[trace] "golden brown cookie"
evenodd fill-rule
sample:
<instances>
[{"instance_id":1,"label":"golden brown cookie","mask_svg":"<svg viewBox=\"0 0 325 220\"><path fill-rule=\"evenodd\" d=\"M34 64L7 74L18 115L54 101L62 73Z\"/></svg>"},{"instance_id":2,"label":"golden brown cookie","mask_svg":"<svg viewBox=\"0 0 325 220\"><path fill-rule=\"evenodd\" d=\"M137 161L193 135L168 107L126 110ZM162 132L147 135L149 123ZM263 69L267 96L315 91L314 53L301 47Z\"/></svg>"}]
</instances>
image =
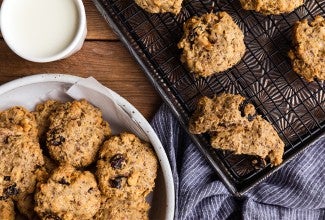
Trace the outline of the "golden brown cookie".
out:
<instances>
[{"instance_id":1,"label":"golden brown cookie","mask_svg":"<svg viewBox=\"0 0 325 220\"><path fill-rule=\"evenodd\" d=\"M101 111L85 100L76 101L76 99L75 101L62 104L50 115L50 125L49 130L47 133L47 147L52 158L61 163L69 163L74 166L78 167L87 166L93 162L100 146L106 137L110 135L111 131L108 123L103 120Z\"/></svg>"},{"instance_id":2,"label":"golden brown cookie","mask_svg":"<svg viewBox=\"0 0 325 220\"><path fill-rule=\"evenodd\" d=\"M275 130L269 122L263 119L260 115L256 115L255 109L253 105L249 104L243 107L244 96L229 94L224 93L211 99L207 97L202 97L199 101L196 109L189 123L189 131L194 134L209 133L211 138L211 146L215 148L232 151L237 154L242 154L257 155L264 159L264 158L268 157L272 165L278 165L282 163L282 158L284 150L284 144Z\"/></svg>"},{"instance_id":3,"label":"golden brown cookie","mask_svg":"<svg viewBox=\"0 0 325 220\"><path fill-rule=\"evenodd\" d=\"M27 135L36 139L37 137L38 130L37 125L35 118L33 114L23 107L19 106L15 106L7 109L1 112L0 113L0 127L3 128L7 128L14 131L17 131L26 133Z\"/></svg>"},{"instance_id":4,"label":"golden brown cookie","mask_svg":"<svg viewBox=\"0 0 325 220\"><path fill-rule=\"evenodd\" d=\"M124 133L112 137L104 143L99 153L99 159L97 163L97 171L96 173L100 188L102 193L109 198L129 199L138 198L144 198L153 190L157 173L157 166L158 166L156 157L151 147L148 143L142 141L132 133Z\"/></svg>"},{"instance_id":5,"label":"golden brown cookie","mask_svg":"<svg viewBox=\"0 0 325 220\"><path fill-rule=\"evenodd\" d=\"M32 193L39 178L42 172L42 167L44 163L42 152L38 143L34 138L27 135L23 132L17 132L4 128L0 128L0 198L11 198L15 199L23 195Z\"/></svg>"},{"instance_id":6,"label":"golden brown cookie","mask_svg":"<svg viewBox=\"0 0 325 220\"><path fill-rule=\"evenodd\" d=\"M180 12L182 3L183 0L135 0L135 3L142 8L148 12L153 13L161 13L170 12L174 14L178 14Z\"/></svg>"},{"instance_id":7,"label":"golden brown cookie","mask_svg":"<svg viewBox=\"0 0 325 220\"><path fill-rule=\"evenodd\" d=\"M239 105L246 99L239 95L234 95L225 93L212 99L206 97L202 97L199 101L197 105L196 109L192 116L190 120L189 127L189 131L194 134L199 134L204 133L210 131L216 131L220 124L225 124L226 127L234 121L241 123L246 120L241 116L241 112L239 110Z\"/></svg>"},{"instance_id":8,"label":"golden brown cookie","mask_svg":"<svg viewBox=\"0 0 325 220\"><path fill-rule=\"evenodd\" d=\"M246 10L253 10L262 14L267 15L273 14L276 15L284 13L288 13L293 11L304 3L304 0L240 0L242 7Z\"/></svg>"},{"instance_id":9,"label":"golden brown cookie","mask_svg":"<svg viewBox=\"0 0 325 220\"><path fill-rule=\"evenodd\" d=\"M46 183L40 184L35 194L35 201L36 203L35 210L41 219L60 219L64 220L83 219L90 219L96 214L100 207L101 198L100 195L96 180L93 174L88 171L78 171L72 166L67 164L61 166L53 172L53 173Z\"/></svg>"},{"instance_id":10,"label":"golden brown cookie","mask_svg":"<svg viewBox=\"0 0 325 220\"><path fill-rule=\"evenodd\" d=\"M118 219L139 220L145 220L149 219L148 216L149 209L150 207L148 203L143 200L145 199L135 200L122 200L117 198L113 199L110 199L103 196L101 202L101 206L99 210L93 219L96 220Z\"/></svg>"},{"instance_id":11,"label":"golden brown cookie","mask_svg":"<svg viewBox=\"0 0 325 220\"><path fill-rule=\"evenodd\" d=\"M46 134L47 131L50 125L49 117L51 113L57 109L62 103L60 101L52 100L47 100L47 101L37 104L34 112L33 113L35 117L37 123L38 129L38 136L41 137Z\"/></svg>"},{"instance_id":12,"label":"golden brown cookie","mask_svg":"<svg viewBox=\"0 0 325 220\"><path fill-rule=\"evenodd\" d=\"M305 19L296 23L294 27L293 36L293 40L294 48L289 52L289 56L291 60L294 71L303 77L308 81L312 81L316 78L320 80L325 80L325 19L320 16L316 16L315 20L309 22Z\"/></svg>"},{"instance_id":13,"label":"golden brown cookie","mask_svg":"<svg viewBox=\"0 0 325 220\"><path fill-rule=\"evenodd\" d=\"M186 21L183 27L184 33L182 38L178 44L178 48L182 49L181 61L187 65L188 69L198 76L206 77L216 73L222 72L230 68L240 61L245 52L244 36L241 30L233 20L230 15L225 12L219 12L215 14L211 13L205 14L199 17L195 16Z\"/></svg>"},{"instance_id":14,"label":"golden brown cookie","mask_svg":"<svg viewBox=\"0 0 325 220\"><path fill-rule=\"evenodd\" d=\"M14 204L12 200L11 199L1 200L0 198L0 219L3 220L15 220L15 215Z\"/></svg>"}]
</instances>

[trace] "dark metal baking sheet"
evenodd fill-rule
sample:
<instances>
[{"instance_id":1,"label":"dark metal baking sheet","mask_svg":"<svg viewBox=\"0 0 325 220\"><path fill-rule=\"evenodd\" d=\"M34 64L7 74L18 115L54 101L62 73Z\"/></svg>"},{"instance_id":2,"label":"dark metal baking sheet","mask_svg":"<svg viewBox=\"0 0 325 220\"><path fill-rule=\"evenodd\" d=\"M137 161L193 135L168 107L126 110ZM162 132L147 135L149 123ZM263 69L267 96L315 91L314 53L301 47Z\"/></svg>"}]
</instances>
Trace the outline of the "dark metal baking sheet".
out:
<instances>
[{"instance_id":1,"label":"dark metal baking sheet","mask_svg":"<svg viewBox=\"0 0 325 220\"><path fill-rule=\"evenodd\" d=\"M267 16L242 9L238 0L194 0L184 1L182 11L176 16L169 13L159 14L150 14L138 7L133 0L92 0L110 25L115 31L141 66L145 73L162 97L169 105L183 127L187 129L188 120L195 108L198 99L204 95L211 97L215 94L226 92L241 94L246 97L247 101L253 103L264 118L271 122L286 145L283 165L300 153L307 149L310 144L325 134L325 82L317 81L309 83L293 72L287 54L291 46L291 38L292 28L295 22L302 19L312 19L317 15L325 16L325 0L306 0L304 5L293 12L285 15ZM240 63L224 73L205 78L195 78L180 62L180 52L177 48L177 44L183 34L182 27L185 20L194 15L199 15L213 11L227 11L243 31L245 36L246 54ZM239 196L281 167L271 167L269 163L264 164L259 158L253 156L235 155L230 152L212 149L206 135L190 135L193 140L214 168L231 192Z\"/></svg>"}]
</instances>

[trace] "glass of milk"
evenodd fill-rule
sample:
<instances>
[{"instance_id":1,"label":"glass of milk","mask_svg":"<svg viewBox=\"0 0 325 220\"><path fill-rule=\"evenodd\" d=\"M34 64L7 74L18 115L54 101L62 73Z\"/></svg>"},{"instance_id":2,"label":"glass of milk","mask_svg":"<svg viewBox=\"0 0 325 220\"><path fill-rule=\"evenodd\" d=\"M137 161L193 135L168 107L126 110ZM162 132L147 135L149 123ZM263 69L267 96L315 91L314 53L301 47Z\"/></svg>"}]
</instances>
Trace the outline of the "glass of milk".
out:
<instances>
[{"instance_id":1,"label":"glass of milk","mask_svg":"<svg viewBox=\"0 0 325 220\"><path fill-rule=\"evenodd\" d=\"M49 62L65 58L78 51L82 46L87 33L85 9L82 0L4 0L1 7L0 14L0 28L4 39L8 46L19 56L27 60L35 62Z\"/></svg>"}]
</instances>

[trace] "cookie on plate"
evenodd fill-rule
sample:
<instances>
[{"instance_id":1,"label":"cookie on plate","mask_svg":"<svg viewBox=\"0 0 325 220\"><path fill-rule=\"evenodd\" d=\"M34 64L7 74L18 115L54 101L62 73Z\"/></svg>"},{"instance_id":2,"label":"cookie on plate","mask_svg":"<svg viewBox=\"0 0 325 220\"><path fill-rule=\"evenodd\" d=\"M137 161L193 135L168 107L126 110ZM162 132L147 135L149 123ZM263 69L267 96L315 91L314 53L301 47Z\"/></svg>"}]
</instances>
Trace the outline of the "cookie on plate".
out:
<instances>
[{"instance_id":1,"label":"cookie on plate","mask_svg":"<svg viewBox=\"0 0 325 220\"><path fill-rule=\"evenodd\" d=\"M244 42L244 37L243 33L236 23L233 20L230 15L225 12L219 12L215 14L211 13L205 14L199 17L195 16L186 21L183 27L184 33L182 38L178 44L178 48L182 49L181 61L187 65L188 69L198 76L206 77L216 73L222 72L230 68L239 62L243 56L246 48Z\"/></svg>"},{"instance_id":2,"label":"cookie on plate","mask_svg":"<svg viewBox=\"0 0 325 220\"><path fill-rule=\"evenodd\" d=\"M144 199L134 200L122 200L117 198L113 199L109 199L109 198L103 196L101 202L101 206L99 210L96 214L93 219L95 220L118 219L139 220L139 219L144 220L149 219L148 214L150 206L149 205Z\"/></svg>"},{"instance_id":3,"label":"cookie on plate","mask_svg":"<svg viewBox=\"0 0 325 220\"><path fill-rule=\"evenodd\" d=\"M282 163L282 158L284 151L284 143L270 123L264 119L260 115L256 115L255 107L250 103L243 107L244 96L229 94L224 93L211 99L207 97L202 97L199 101L196 109L190 120L189 127L189 131L194 134L199 134L207 132L210 134L210 142L212 147L220 149L232 151L236 154L242 154L257 155L264 159L267 157L270 159L271 164L276 166Z\"/></svg>"},{"instance_id":4,"label":"cookie on plate","mask_svg":"<svg viewBox=\"0 0 325 220\"><path fill-rule=\"evenodd\" d=\"M151 147L148 143L142 141L132 133L123 133L112 137L106 141L104 143L99 153L99 158L97 162L97 169L96 173L100 189L103 194L109 198L129 199L134 198L145 197L153 190L157 173L157 166L158 166L156 157Z\"/></svg>"},{"instance_id":5,"label":"cookie on plate","mask_svg":"<svg viewBox=\"0 0 325 220\"><path fill-rule=\"evenodd\" d=\"M253 10L262 14L267 15L273 14L276 15L284 13L288 13L293 11L304 3L304 0L253 0L240 0L242 7L246 10Z\"/></svg>"},{"instance_id":6,"label":"cookie on plate","mask_svg":"<svg viewBox=\"0 0 325 220\"><path fill-rule=\"evenodd\" d=\"M293 36L293 40L294 48L289 53L289 58L291 59L293 68L294 71L303 77L308 81L312 81L316 78L320 80L325 80L325 19L320 16L316 16L315 20L309 22L305 19L296 23L294 27Z\"/></svg>"},{"instance_id":7,"label":"cookie on plate","mask_svg":"<svg viewBox=\"0 0 325 220\"><path fill-rule=\"evenodd\" d=\"M13 220L15 219L15 215L14 204L12 200L11 199L1 200L0 198L0 219L7 220Z\"/></svg>"},{"instance_id":8,"label":"cookie on plate","mask_svg":"<svg viewBox=\"0 0 325 220\"><path fill-rule=\"evenodd\" d=\"M39 185L35 194L35 210L41 219L63 219L67 220L78 219L90 219L96 214L100 207L101 198L97 183L94 175L88 171L78 171L72 165L65 164L56 169L46 183L41 184Z\"/></svg>"},{"instance_id":9,"label":"cookie on plate","mask_svg":"<svg viewBox=\"0 0 325 220\"><path fill-rule=\"evenodd\" d=\"M37 123L38 129L38 136L41 137L46 134L47 131L50 125L49 117L51 113L55 111L62 103L60 101L52 100L47 100L47 101L37 104L34 112L33 113L35 117Z\"/></svg>"},{"instance_id":10,"label":"cookie on plate","mask_svg":"<svg viewBox=\"0 0 325 220\"><path fill-rule=\"evenodd\" d=\"M0 128L0 198L11 198L16 199L20 196L32 193L39 178L42 173L42 168L44 164L43 156L39 144L35 141L35 137L31 137L22 132L14 131L4 128Z\"/></svg>"},{"instance_id":11,"label":"cookie on plate","mask_svg":"<svg viewBox=\"0 0 325 220\"><path fill-rule=\"evenodd\" d=\"M178 14L180 12L182 3L183 0L140 0L135 0L135 3L139 6L145 10L150 13L163 13L170 12L174 14Z\"/></svg>"},{"instance_id":12,"label":"cookie on plate","mask_svg":"<svg viewBox=\"0 0 325 220\"><path fill-rule=\"evenodd\" d=\"M74 166L78 167L87 166L93 162L100 146L106 137L110 135L111 131L107 122L103 120L101 111L85 100L75 101L62 104L50 115L50 125L47 134L47 147L52 158L61 163L69 163Z\"/></svg>"},{"instance_id":13,"label":"cookie on plate","mask_svg":"<svg viewBox=\"0 0 325 220\"><path fill-rule=\"evenodd\" d=\"M15 106L0 112L0 127L2 128L6 128L15 131L23 132L27 134L27 135L36 139L37 139L37 135L38 131L36 120L33 114L23 107L19 106Z\"/></svg>"}]
</instances>

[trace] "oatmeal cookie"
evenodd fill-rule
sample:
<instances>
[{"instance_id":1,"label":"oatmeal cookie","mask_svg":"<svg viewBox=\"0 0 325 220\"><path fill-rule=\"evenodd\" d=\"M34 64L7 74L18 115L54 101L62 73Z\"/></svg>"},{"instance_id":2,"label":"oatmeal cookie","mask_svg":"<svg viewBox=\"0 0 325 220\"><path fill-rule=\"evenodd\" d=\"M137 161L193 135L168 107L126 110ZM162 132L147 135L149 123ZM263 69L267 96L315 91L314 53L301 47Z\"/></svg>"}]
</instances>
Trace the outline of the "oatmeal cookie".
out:
<instances>
[{"instance_id":1,"label":"oatmeal cookie","mask_svg":"<svg viewBox=\"0 0 325 220\"><path fill-rule=\"evenodd\" d=\"M0 198L11 198L16 199L20 196L31 193L34 191L36 183L42 173L42 167L44 163L42 152L38 143L34 139L23 132L19 133L5 128L0 128Z\"/></svg>"},{"instance_id":2,"label":"oatmeal cookie","mask_svg":"<svg viewBox=\"0 0 325 220\"><path fill-rule=\"evenodd\" d=\"M230 15L225 12L219 12L215 14L211 13L205 14L199 17L195 16L186 21L183 27L184 33L182 38L178 44L178 48L182 49L181 61L186 64L190 71L193 71L195 75L205 77L227 70L239 62L245 53L244 34L233 20Z\"/></svg>"},{"instance_id":3,"label":"oatmeal cookie","mask_svg":"<svg viewBox=\"0 0 325 220\"><path fill-rule=\"evenodd\" d=\"M182 3L183 0L135 0L135 3L139 6L145 10L150 13L163 13L170 12L176 15L177 14L180 12Z\"/></svg>"},{"instance_id":4,"label":"oatmeal cookie","mask_svg":"<svg viewBox=\"0 0 325 220\"><path fill-rule=\"evenodd\" d=\"M234 95L225 93L220 96L216 96L215 98L211 99L207 97L202 97L199 101L197 105L196 109L190 120L189 127L189 131L194 134L199 134L204 133L210 131L215 131L219 126L219 124L225 124L226 127L233 121L240 123L245 122L245 118L241 116L241 112L239 111L238 106L246 99L239 95Z\"/></svg>"},{"instance_id":5,"label":"oatmeal cookie","mask_svg":"<svg viewBox=\"0 0 325 220\"><path fill-rule=\"evenodd\" d=\"M325 80L325 19L320 16L316 16L315 20L309 23L306 19L301 21L298 21L294 27L293 38L294 49L289 52L289 58L291 59L293 68L294 71L303 77L308 81L313 81L315 77L321 80Z\"/></svg>"},{"instance_id":6,"label":"oatmeal cookie","mask_svg":"<svg viewBox=\"0 0 325 220\"><path fill-rule=\"evenodd\" d=\"M37 137L38 130L37 125L35 118L33 114L23 107L19 106L15 106L7 109L1 112L0 113L0 128L7 128L14 131L17 131L26 133L27 135L36 139Z\"/></svg>"},{"instance_id":7,"label":"oatmeal cookie","mask_svg":"<svg viewBox=\"0 0 325 220\"><path fill-rule=\"evenodd\" d=\"M0 198L0 219L7 220L15 220L15 215L14 204L12 200L11 199L1 200Z\"/></svg>"},{"instance_id":8,"label":"oatmeal cookie","mask_svg":"<svg viewBox=\"0 0 325 220\"><path fill-rule=\"evenodd\" d=\"M47 100L47 101L37 104L37 105L34 112L33 113L35 117L37 123L38 129L38 136L41 137L46 134L50 124L49 118L50 114L56 110L62 103L60 101L52 100Z\"/></svg>"},{"instance_id":9,"label":"oatmeal cookie","mask_svg":"<svg viewBox=\"0 0 325 220\"><path fill-rule=\"evenodd\" d=\"M273 14L276 15L284 13L288 13L293 11L304 3L304 0L275 0L277 1L271 0L240 0L242 7L246 10L253 10L262 14L267 15Z\"/></svg>"},{"instance_id":10,"label":"oatmeal cookie","mask_svg":"<svg viewBox=\"0 0 325 220\"><path fill-rule=\"evenodd\" d=\"M140 140L140 139L133 134L129 133L124 133L112 137L104 143L99 153L99 159L97 163L97 170L96 172L100 188L102 193L109 198L131 199L132 198L146 197L153 189L157 172L157 160L155 155L149 144Z\"/></svg>"},{"instance_id":11,"label":"oatmeal cookie","mask_svg":"<svg viewBox=\"0 0 325 220\"><path fill-rule=\"evenodd\" d=\"M60 219L64 220L81 219L90 219L96 214L100 207L101 198L100 195L96 180L93 174L88 171L78 171L72 165L65 164L56 169L46 183L40 184L35 194L35 210L41 219Z\"/></svg>"},{"instance_id":12,"label":"oatmeal cookie","mask_svg":"<svg viewBox=\"0 0 325 220\"><path fill-rule=\"evenodd\" d=\"M50 125L49 130L47 133L47 147L52 158L56 160L60 163L69 163L74 166L78 167L87 166L93 162L100 146L106 137L110 135L111 131L107 122L103 120L101 111L85 100L76 101L76 99L75 101L62 104L50 116Z\"/></svg>"},{"instance_id":13,"label":"oatmeal cookie","mask_svg":"<svg viewBox=\"0 0 325 220\"><path fill-rule=\"evenodd\" d=\"M242 154L257 155L264 159L264 158L268 157L272 165L278 165L282 163L282 158L284 150L284 144L275 130L269 122L264 119L259 115L256 115L255 107L251 104L243 105L244 97L239 95L227 94L223 94L212 99L205 97L201 98L193 115L190 120L189 127L189 131L194 134L199 134L207 132L210 134L211 141L211 146L215 148L232 151L238 154Z\"/></svg>"},{"instance_id":14,"label":"oatmeal cookie","mask_svg":"<svg viewBox=\"0 0 325 220\"><path fill-rule=\"evenodd\" d=\"M96 214L93 219L95 220L118 219L139 220L139 219L144 220L150 219L148 217L149 207L150 209L150 207L148 203L143 199L137 200L122 200L117 198L113 199L110 199L106 197L102 197L101 204L101 206L99 210Z\"/></svg>"}]
</instances>

